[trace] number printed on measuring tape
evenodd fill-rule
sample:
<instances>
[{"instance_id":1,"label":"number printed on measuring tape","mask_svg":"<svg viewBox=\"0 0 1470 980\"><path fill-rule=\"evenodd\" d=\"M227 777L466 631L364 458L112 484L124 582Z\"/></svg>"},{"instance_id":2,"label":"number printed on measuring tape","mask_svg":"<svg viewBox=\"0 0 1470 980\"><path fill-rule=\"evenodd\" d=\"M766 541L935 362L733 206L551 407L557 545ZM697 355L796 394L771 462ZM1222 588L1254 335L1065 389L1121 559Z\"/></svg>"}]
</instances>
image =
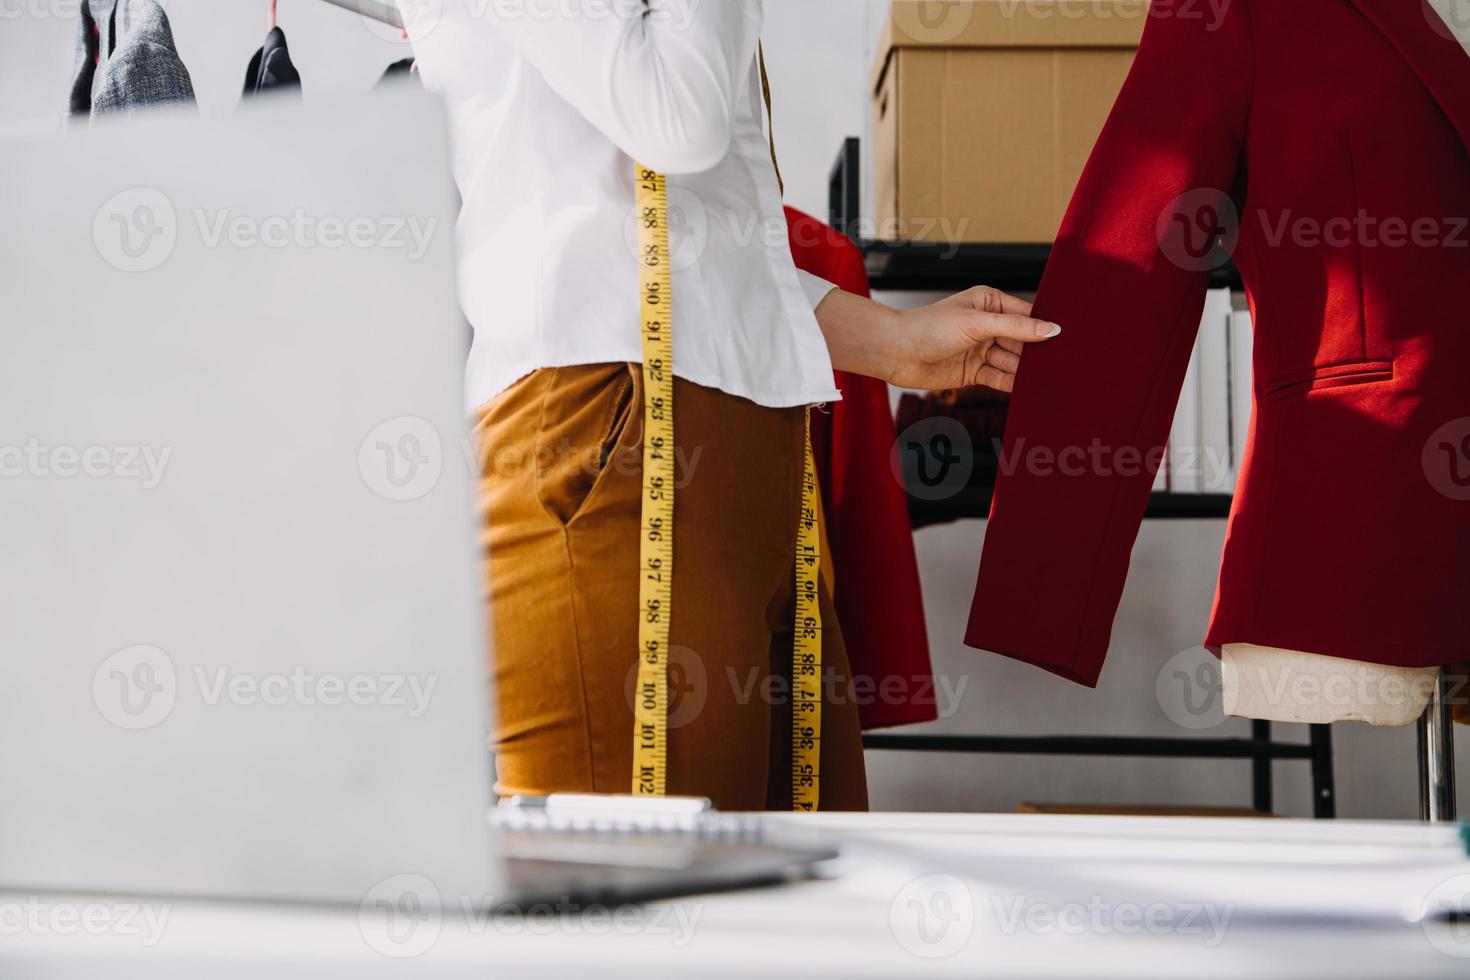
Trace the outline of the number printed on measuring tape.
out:
<instances>
[{"instance_id":1,"label":"number printed on measuring tape","mask_svg":"<svg viewBox=\"0 0 1470 980\"><path fill-rule=\"evenodd\" d=\"M672 277L670 262L667 185L664 176L643 166L635 167L636 206L639 218L640 302L644 388L644 432L641 516L638 644L640 653L634 710L635 722L632 794L650 796L666 794L669 702L669 641L672 616L675 474ZM821 563L820 502L810 435L810 415L808 411L804 449L802 495L795 568L796 611L793 636L792 787L793 810L816 811L820 795L822 636L819 580Z\"/></svg>"},{"instance_id":2,"label":"number printed on measuring tape","mask_svg":"<svg viewBox=\"0 0 1470 980\"><path fill-rule=\"evenodd\" d=\"M821 560L820 523L820 501L810 434L810 415L807 411L800 520L798 526L795 579L796 605L793 649L792 790L794 811L815 811L818 807L820 792L820 756L822 704L822 631L819 588Z\"/></svg>"},{"instance_id":3,"label":"number printed on measuring tape","mask_svg":"<svg viewBox=\"0 0 1470 980\"><path fill-rule=\"evenodd\" d=\"M644 388L644 432L641 519L638 641L640 653L635 703L634 763L631 792L636 795L664 796L667 786L667 753L669 697L668 670L672 596L674 529L672 287L669 248L667 193L665 177L641 165L635 170L636 204L639 215L640 301Z\"/></svg>"}]
</instances>

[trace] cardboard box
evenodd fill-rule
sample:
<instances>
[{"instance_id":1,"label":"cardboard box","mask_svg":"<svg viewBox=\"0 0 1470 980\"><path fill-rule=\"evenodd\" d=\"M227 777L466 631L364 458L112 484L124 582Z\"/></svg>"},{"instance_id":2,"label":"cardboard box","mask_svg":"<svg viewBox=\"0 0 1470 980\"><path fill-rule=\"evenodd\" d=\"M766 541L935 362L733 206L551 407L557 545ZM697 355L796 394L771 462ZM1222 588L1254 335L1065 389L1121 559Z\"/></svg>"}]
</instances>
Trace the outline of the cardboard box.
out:
<instances>
[{"instance_id":1,"label":"cardboard box","mask_svg":"<svg viewBox=\"0 0 1470 980\"><path fill-rule=\"evenodd\" d=\"M875 119L873 132L876 238L938 242L1051 243L1081 172L1132 63L1147 16L1148 0L892 0L872 78Z\"/></svg>"}]
</instances>

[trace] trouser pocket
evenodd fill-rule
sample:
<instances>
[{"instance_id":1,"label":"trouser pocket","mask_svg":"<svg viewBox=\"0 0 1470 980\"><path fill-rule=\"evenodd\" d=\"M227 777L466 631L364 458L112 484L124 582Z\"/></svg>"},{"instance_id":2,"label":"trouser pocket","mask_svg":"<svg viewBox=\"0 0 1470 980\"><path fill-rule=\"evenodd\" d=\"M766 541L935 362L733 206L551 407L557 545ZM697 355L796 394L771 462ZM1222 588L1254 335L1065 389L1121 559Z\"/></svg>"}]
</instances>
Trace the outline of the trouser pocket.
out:
<instances>
[{"instance_id":1,"label":"trouser pocket","mask_svg":"<svg viewBox=\"0 0 1470 980\"><path fill-rule=\"evenodd\" d=\"M536 451L537 467L537 491L544 508L561 523L570 524L592 502L610 480L625 476L637 477L637 473L627 473L629 425L634 415L637 390L632 367L624 362L550 369L542 392Z\"/></svg>"}]
</instances>

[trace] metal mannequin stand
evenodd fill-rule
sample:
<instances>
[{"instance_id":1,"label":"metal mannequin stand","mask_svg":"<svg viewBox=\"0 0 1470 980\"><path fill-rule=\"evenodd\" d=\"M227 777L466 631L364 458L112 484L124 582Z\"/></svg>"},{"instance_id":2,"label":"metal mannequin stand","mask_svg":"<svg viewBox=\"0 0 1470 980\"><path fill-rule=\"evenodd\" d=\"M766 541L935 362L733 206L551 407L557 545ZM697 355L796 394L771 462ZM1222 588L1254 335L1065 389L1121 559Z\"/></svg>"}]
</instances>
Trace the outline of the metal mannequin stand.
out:
<instances>
[{"instance_id":1,"label":"metal mannequin stand","mask_svg":"<svg viewBox=\"0 0 1470 980\"><path fill-rule=\"evenodd\" d=\"M1448 672L1441 670L1426 710L1417 723L1418 756L1420 783L1420 817L1427 822L1451 822L1456 820L1456 798L1454 764L1452 709L1450 702L1450 682Z\"/></svg>"}]
</instances>

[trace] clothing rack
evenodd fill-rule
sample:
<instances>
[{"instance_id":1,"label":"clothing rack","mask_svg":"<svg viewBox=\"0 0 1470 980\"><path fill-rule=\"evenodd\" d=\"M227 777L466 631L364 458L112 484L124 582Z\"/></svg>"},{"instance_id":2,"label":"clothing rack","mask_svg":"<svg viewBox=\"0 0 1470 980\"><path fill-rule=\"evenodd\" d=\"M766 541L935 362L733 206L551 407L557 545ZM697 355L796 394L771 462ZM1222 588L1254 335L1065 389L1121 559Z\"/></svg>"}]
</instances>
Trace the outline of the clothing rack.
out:
<instances>
[{"instance_id":1,"label":"clothing rack","mask_svg":"<svg viewBox=\"0 0 1470 980\"><path fill-rule=\"evenodd\" d=\"M323 1L399 29L403 29L403 23L395 4L388 0L325 0Z\"/></svg>"}]
</instances>

